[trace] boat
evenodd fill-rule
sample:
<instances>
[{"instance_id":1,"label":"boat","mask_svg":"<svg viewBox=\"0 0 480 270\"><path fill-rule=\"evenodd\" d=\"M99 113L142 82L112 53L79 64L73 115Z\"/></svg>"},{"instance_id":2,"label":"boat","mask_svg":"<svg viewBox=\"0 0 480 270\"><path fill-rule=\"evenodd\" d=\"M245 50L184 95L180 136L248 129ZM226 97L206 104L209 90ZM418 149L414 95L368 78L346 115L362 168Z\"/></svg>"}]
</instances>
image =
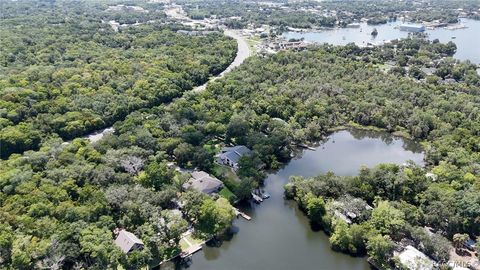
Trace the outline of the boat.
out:
<instances>
[{"instance_id":1,"label":"boat","mask_svg":"<svg viewBox=\"0 0 480 270\"><path fill-rule=\"evenodd\" d=\"M270 198L270 194L266 192L265 192L263 193L262 194L262 199L266 199Z\"/></svg>"},{"instance_id":2,"label":"boat","mask_svg":"<svg viewBox=\"0 0 480 270\"><path fill-rule=\"evenodd\" d=\"M456 39L456 37L454 36L452 36L451 39Z\"/></svg>"}]
</instances>

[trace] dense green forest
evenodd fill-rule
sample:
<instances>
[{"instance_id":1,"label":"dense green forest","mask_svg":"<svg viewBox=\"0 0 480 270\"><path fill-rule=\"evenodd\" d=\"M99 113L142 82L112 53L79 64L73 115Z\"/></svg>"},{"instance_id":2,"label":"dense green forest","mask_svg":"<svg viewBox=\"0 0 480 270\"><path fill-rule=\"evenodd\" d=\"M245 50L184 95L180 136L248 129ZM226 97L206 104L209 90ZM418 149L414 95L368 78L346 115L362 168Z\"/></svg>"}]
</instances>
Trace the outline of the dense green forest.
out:
<instances>
[{"instance_id":1,"label":"dense green forest","mask_svg":"<svg viewBox=\"0 0 480 270\"><path fill-rule=\"evenodd\" d=\"M0 162L0 269L115 269L120 265L127 269L138 269L146 265L153 265L180 253L179 238L191 224L198 236L206 239L221 233L229 227L234 216L230 203L223 198L217 199L191 191L180 193L182 184L188 177L166 166L166 153L156 151L148 137L127 136L128 145L91 144L85 139L76 139L71 142L63 141L113 123L140 108L161 104L206 81L208 77L219 73L232 61L236 51L236 43L220 33L203 36L191 36L175 33L179 26L163 24L164 13L158 11L159 5L138 2L147 12L113 10L108 6L123 2L49 1L2 1L1 33L0 122L0 151L2 158L10 157ZM131 252L128 257L113 243L115 228L124 228L136 234L145 244L144 250ZM104 21L117 20L122 23L150 22L130 27L122 27L115 31ZM174 212L180 200L183 204L184 217ZM132 146L135 141L141 146Z\"/></svg>"},{"instance_id":2,"label":"dense green forest","mask_svg":"<svg viewBox=\"0 0 480 270\"><path fill-rule=\"evenodd\" d=\"M209 76L218 74L233 60L236 50L236 43L220 34L192 37L175 33L175 27L156 22L121 29L116 33L109 24L100 21L115 18L115 12L107 12L107 5L71 1L61 2L19 2L2 3L2 9L6 11L1 20L0 58L1 62L0 93L0 141L2 158L30 149L37 149L41 142L52 136L70 139L112 124L134 110L166 102L197 85L206 82ZM137 12L139 17L137 21L142 21L144 12Z\"/></svg>"},{"instance_id":3,"label":"dense green forest","mask_svg":"<svg viewBox=\"0 0 480 270\"><path fill-rule=\"evenodd\" d=\"M288 27L301 28L332 27L336 26L345 27L348 23L357 22L365 18L368 24L383 24L399 18L408 21L417 22L438 20L444 23L457 23L460 14L459 7L463 16L475 18L480 4L475 0L468 0L406 1L384 0L352 1L339 1L333 0L317 2L313 1L287 2L283 1L253 2L247 2L235 0L222 1L206 0L208 1L184 0L179 1L192 19L215 18L225 19L227 27L236 28L243 28L250 24L259 26L264 24L277 27L282 30ZM241 17L234 19L229 17Z\"/></svg>"},{"instance_id":4,"label":"dense green forest","mask_svg":"<svg viewBox=\"0 0 480 270\"><path fill-rule=\"evenodd\" d=\"M150 138L152 145L148 148L165 152L183 166L201 166L206 170L212 170L208 162L199 162L198 153L204 152L203 159L212 158L209 145L221 139L246 145L255 151L257 161L244 162L240 171L241 184L228 186L240 197L263 178L255 169L255 164L265 164L267 169L277 169L280 163L288 161L295 144L322 139L333 128L351 123L378 127L394 133L424 141L427 168L412 167L404 169L397 166L384 165L374 169L364 169L358 178L325 177L335 186L315 186L310 192L316 196L314 202L348 195L358 197L371 204L380 205L381 200L386 212L400 213L402 228L392 227L393 239L410 234L418 242L430 241L428 254L439 260L445 260L445 246L455 233L468 233L473 237L479 234L480 200L479 194L480 100L479 76L475 71L476 66L467 62L460 63L448 57L455 52L455 45L427 41L419 37L400 41L388 46L373 48L360 48L354 45L339 47L324 45L301 53L283 52L272 56L251 58L240 68L223 79L211 83L206 92L199 95L188 95L168 105L132 114L124 121L115 125L119 138ZM400 73L394 68L387 72L383 68L383 63L394 60L399 70L405 65L411 69L418 65L437 63L437 72L420 79L409 73ZM370 232L377 246L390 246L390 242L383 243L384 235L390 235L390 231L378 227L379 231L359 231L360 243L365 244ZM430 239L417 228L427 225L439 232L438 237ZM435 181L425 176L430 169L438 177ZM322 196L322 191L332 191L339 189L339 194ZM360 245L352 253L363 254L367 248ZM308 197L308 190L295 196L302 200ZM443 78L456 78L456 83L443 83ZM117 144L115 136L105 140L113 140ZM118 144L126 145L125 139Z\"/></svg>"}]
</instances>

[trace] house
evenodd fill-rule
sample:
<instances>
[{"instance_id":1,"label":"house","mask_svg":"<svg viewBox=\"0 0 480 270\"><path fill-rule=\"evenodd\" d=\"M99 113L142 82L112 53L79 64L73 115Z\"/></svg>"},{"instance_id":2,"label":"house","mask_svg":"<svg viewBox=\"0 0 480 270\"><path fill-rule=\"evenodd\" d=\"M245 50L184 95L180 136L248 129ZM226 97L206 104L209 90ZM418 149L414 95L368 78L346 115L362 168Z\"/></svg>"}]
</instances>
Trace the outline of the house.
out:
<instances>
[{"instance_id":1,"label":"house","mask_svg":"<svg viewBox=\"0 0 480 270\"><path fill-rule=\"evenodd\" d=\"M469 250L474 251L476 248L476 242L470 238L463 243L464 247L468 249Z\"/></svg>"},{"instance_id":2,"label":"house","mask_svg":"<svg viewBox=\"0 0 480 270\"><path fill-rule=\"evenodd\" d=\"M128 254L130 252L135 250L139 250L143 249L144 245L144 243L132 233L127 231L123 229L116 229L117 237L114 242L123 252Z\"/></svg>"},{"instance_id":3,"label":"house","mask_svg":"<svg viewBox=\"0 0 480 270\"><path fill-rule=\"evenodd\" d=\"M239 161L242 156L247 156L251 155L252 151L248 148L246 146L240 145L238 146L222 148L220 155L218 157L218 162L221 164L227 165L237 170Z\"/></svg>"},{"instance_id":4,"label":"house","mask_svg":"<svg viewBox=\"0 0 480 270\"><path fill-rule=\"evenodd\" d=\"M404 250L396 254L395 254L399 259L400 263L408 269L413 270L430 270L434 269L434 261L411 245L407 245Z\"/></svg>"},{"instance_id":5,"label":"house","mask_svg":"<svg viewBox=\"0 0 480 270\"><path fill-rule=\"evenodd\" d=\"M413 32L423 32L425 31L425 27L421 25L407 24L403 24L398 28L402 31Z\"/></svg>"},{"instance_id":6,"label":"house","mask_svg":"<svg viewBox=\"0 0 480 270\"><path fill-rule=\"evenodd\" d=\"M307 44L305 42L301 41L289 41L287 42L274 42L269 45L270 47L271 48L278 51L285 50L299 50L299 51L307 48Z\"/></svg>"},{"instance_id":7,"label":"house","mask_svg":"<svg viewBox=\"0 0 480 270\"><path fill-rule=\"evenodd\" d=\"M191 177L188 181L184 183L182 187L186 189L192 188L200 192L202 192L208 194L216 193L223 188L223 183L218 179L214 177L203 171L195 171L191 173Z\"/></svg>"},{"instance_id":8,"label":"house","mask_svg":"<svg viewBox=\"0 0 480 270\"><path fill-rule=\"evenodd\" d=\"M358 23L349 23L351 24L347 24L346 27L349 28L360 28L361 25Z\"/></svg>"}]
</instances>

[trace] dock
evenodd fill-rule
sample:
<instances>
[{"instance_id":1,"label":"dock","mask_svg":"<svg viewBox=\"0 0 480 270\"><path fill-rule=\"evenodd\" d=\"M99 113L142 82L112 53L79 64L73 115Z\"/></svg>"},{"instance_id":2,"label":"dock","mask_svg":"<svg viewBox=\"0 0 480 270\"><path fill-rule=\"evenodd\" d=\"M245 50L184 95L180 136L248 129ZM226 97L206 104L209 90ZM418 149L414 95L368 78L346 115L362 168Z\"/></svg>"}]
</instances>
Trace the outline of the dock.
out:
<instances>
[{"instance_id":1,"label":"dock","mask_svg":"<svg viewBox=\"0 0 480 270\"><path fill-rule=\"evenodd\" d=\"M192 246L185 251L180 254L180 257L183 259L191 256L195 253L201 250L202 249L202 245L200 244L201 245Z\"/></svg>"},{"instance_id":2,"label":"dock","mask_svg":"<svg viewBox=\"0 0 480 270\"><path fill-rule=\"evenodd\" d=\"M305 144L297 144L298 147L299 145L299 147L314 151L316 150L316 148L309 146Z\"/></svg>"},{"instance_id":3,"label":"dock","mask_svg":"<svg viewBox=\"0 0 480 270\"><path fill-rule=\"evenodd\" d=\"M263 199L259 196L252 192L253 200L258 203L263 202Z\"/></svg>"},{"instance_id":4,"label":"dock","mask_svg":"<svg viewBox=\"0 0 480 270\"><path fill-rule=\"evenodd\" d=\"M237 217L240 216L249 221L251 220L251 217L244 213L239 210L240 209L235 208L235 213Z\"/></svg>"}]
</instances>

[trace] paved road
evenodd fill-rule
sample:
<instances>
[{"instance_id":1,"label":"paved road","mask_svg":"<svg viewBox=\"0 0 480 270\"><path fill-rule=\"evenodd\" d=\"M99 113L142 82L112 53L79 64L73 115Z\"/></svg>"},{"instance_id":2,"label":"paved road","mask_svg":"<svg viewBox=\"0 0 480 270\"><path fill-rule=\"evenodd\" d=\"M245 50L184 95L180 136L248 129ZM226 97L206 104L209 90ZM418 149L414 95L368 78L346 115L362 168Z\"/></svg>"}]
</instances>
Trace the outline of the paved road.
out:
<instances>
[{"instance_id":1,"label":"paved road","mask_svg":"<svg viewBox=\"0 0 480 270\"><path fill-rule=\"evenodd\" d=\"M222 77L231 71L236 67L242 64L246 58L247 58L251 55L251 51L244 37L240 36L242 35L236 31L232 30L225 30L224 33L227 36L234 38L237 42L238 49L236 57L233 61L223 72L216 76L212 78L206 83L202 85L198 86L193 89L193 92L200 92L205 90L208 83Z\"/></svg>"},{"instance_id":2,"label":"paved road","mask_svg":"<svg viewBox=\"0 0 480 270\"><path fill-rule=\"evenodd\" d=\"M207 82L202 85L196 87L192 89L193 92L198 93L203 91L207 88L208 83L222 77L231 71L236 67L242 64L252 53L245 39L238 31L232 30L225 30L224 33L225 35L235 39L238 47L237 54L235 58L225 70L218 75L212 78ZM88 138L91 142L95 142L99 140L106 134L114 132L114 128L112 126L83 136L83 138ZM188 20L188 18L183 15L181 9L172 9L165 13L169 16L179 19Z\"/></svg>"}]
</instances>

